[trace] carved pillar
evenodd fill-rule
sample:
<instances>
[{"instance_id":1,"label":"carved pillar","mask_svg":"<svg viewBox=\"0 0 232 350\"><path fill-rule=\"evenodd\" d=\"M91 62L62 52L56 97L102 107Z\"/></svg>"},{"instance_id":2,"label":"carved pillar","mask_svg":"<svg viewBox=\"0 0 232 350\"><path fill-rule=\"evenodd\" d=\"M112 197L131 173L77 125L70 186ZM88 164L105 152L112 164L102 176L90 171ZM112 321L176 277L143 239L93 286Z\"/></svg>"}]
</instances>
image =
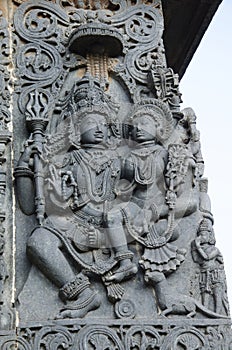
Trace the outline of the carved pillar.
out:
<instances>
[{"instance_id":1,"label":"carved pillar","mask_svg":"<svg viewBox=\"0 0 232 350\"><path fill-rule=\"evenodd\" d=\"M215 245L212 214L208 195L199 135L196 125L196 115L191 108L182 109L178 75L167 64L163 39L164 23L162 0L102 0L98 1L56 0L13 0L0 3L5 12L1 17L0 90L0 298L1 349L10 349L15 346L20 349L126 349L217 349L230 350L231 344L230 317L222 255Z\"/></svg>"}]
</instances>

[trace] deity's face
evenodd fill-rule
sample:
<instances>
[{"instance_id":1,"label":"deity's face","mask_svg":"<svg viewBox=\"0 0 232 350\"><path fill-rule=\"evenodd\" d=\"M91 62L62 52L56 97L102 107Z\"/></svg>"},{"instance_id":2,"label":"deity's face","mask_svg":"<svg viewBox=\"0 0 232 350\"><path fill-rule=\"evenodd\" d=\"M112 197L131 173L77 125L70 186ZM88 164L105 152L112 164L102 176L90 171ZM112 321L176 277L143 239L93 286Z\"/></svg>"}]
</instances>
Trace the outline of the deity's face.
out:
<instances>
[{"instance_id":1,"label":"deity's face","mask_svg":"<svg viewBox=\"0 0 232 350\"><path fill-rule=\"evenodd\" d=\"M156 124L154 120L151 116L145 114L142 116L134 117L133 122L131 134L131 139L136 142L140 143L148 141L156 140L156 134L157 128Z\"/></svg>"},{"instance_id":2,"label":"deity's face","mask_svg":"<svg viewBox=\"0 0 232 350\"><path fill-rule=\"evenodd\" d=\"M106 118L102 115L95 113L90 113L83 118L80 125L80 132L81 144L94 144L105 143L107 139L108 132L108 128Z\"/></svg>"},{"instance_id":3,"label":"deity's face","mask_svg":"<svg viewBox=\"0 0 232 350\"><path fill-rule=\"evenodd\" d=\"M203 231L201 231L200 234L201 239L201 243L208 243L209 241L210 236L210 232L205 230Z\"/></svg>"}]
</instances>

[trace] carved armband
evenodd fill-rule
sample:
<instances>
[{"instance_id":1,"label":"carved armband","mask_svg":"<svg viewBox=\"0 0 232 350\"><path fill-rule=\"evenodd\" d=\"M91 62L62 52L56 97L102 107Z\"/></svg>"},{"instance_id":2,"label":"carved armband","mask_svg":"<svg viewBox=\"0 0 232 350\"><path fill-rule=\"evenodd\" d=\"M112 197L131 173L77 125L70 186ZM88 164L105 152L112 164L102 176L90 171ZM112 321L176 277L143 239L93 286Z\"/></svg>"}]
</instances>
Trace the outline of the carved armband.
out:
<instances>
[{"instance_id":1,"label":"carved armband","mask_svg":"<svg viewBox=\"0 0 232 350\"><path fill-rule=\"evenodd\" d=\"M17 166L14 171L14 174L15 178L20 177L28 177L33 178L34 175L33 170L32 172L29 168L22 166Z\"/></svg>"}]
</instances>

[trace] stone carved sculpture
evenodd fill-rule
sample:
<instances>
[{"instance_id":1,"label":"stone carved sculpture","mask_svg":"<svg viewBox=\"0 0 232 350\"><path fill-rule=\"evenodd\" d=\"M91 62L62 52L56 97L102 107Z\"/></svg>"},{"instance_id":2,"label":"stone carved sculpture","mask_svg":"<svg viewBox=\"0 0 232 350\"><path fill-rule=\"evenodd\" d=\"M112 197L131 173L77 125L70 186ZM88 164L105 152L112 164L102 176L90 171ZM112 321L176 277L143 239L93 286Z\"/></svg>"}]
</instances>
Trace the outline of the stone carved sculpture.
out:
<instances>
[{"instance_id":1,"label":"stone carved sculpture","mask_svg":"<svg viewBox=\"0 0 232 350\"><path fill-rule=\"evenodd\" d=\"M132 175L132 185L134 187L131 200L133 206L138 205L137 211L130 203L129 210L123 210L127 229L132 237L145 247L144 252L140 260L141 265L145 271L145 280L155 285L159 307L162 299L157 287L165 278L165 274L175 271L184 259L185 249L179 249L171 242L177 240L177 231L175 234L173 228L176 202L175 193L167 175L165 179L167 164L168 152L161 144L169 137L172 130L172 117L165 105L155 100L152 101L145 101L139 106L135 106L134 111L130 119L131 126L130 135L132 146L130 157L126 162L126 172ZM132 215L134 211L137 215Z\"/></svg>"},{"instance_id":2,"label":"stone carved sculpture","mask_svg":"<svg viewBox=\"0 0 232 350\"><path fill-rule=\"evenodd\" d=\"M13 300L19 323L17 334L8 333L0 339L0 348L9 349L13 346L28 350L63 348L98 349L213 349L230 350L230 322L222 258L212 238L213 219L204 171L199 132L196 127L196 115L190 107L180 111L181 98L178 77L167 65L162 37L164 27L161 0L110 1L13 0L14 6L14 85L13 118L16 206L15 215L16 269L14 277L9 266L9 244L3 231L4 251L0 252L2 259L1 290L8 300L1 307L1 329L12 329L14 319L7 304L12 298L5 291L8 284L15 279L16 293ZM7 98L9 77L6 73L1 80L1 95L4 136L0 140L1 147L0 164L6 175L4 149L11 136L6 127L9 120ZM0 200L4 205L6 184L5 175L0 178ZM0 56L1 73L9 62ZM10 41L6 29L4 45ZM207 221L207 234L201 229ZM1 213L1 224L5 219L5 214ZM9 56L7 49L3 55Z\"/></svg>"},{"instance_id":3,"label":"stone carved sculpture","mask_svg":"<svg viewBox=\"0 0 232 350\"><path fill-rule=\"evenodd\" d=\"M228 303L226 291L226 282L224 269L223 262L223 258L219 250L215 246L215 239L213 230L212 223L209 219L204 219L200 223L196 239L192 243L192 253L194 261L200 265L199 282L202 300L203 305L210 309L220 314L229 314Z\"/></svg>"},{"instance_id":4,"label":"stone carved sculpture","mask_svg":"<svg viewBox=\"0 0 232 350\"><path fill-rule=\"evenodd\" d=\"M81 269L86 269L102 276L105 282L114 281L118 282L131 277L137 272L137 266L131 262L133 254L128 248L125 234L123 230L115 230L113 226L114 216L110 211L116 197L116 187L121 171L118 157L113 147L112 137L118 137L117 120L113 115L114 111L107 105L107 97L101 89L94 81L86 77L81 80L73 93L71 106L67 105L65 112L61 119L71 116L71 121L64 119L64 123L70 123L67 133L74 129L73 135L67 135L71 145L66 144L67 152L62 155L57 152L64 144L62 139L64 128L62 133L51 136L45 146L45 151L41 150L35 139L32 144L26 147L15 170L18 192L22 209L30 200L35 203L36 214L41 207L31 195L32 191L25 191L33 173L35 177L39 175L35 171L37 156L43 158L46 183L34 183L40 188L35 193L42 192L41 186L45 186L46 193L44 215L48 217L44 220L41 216L41 212L37 217L40 226L34 230L27 243L27 252L30 259L59 289L59 297L65 301L74 301L61 312L60 317L83 317L89 311L99 306L100 300L96 293L92 292L89 287L89 279L81 273L75 275L62 249L72 258ZM106 247L98 241L97 236L102 236ZM30 159L34 159L30 167ZM73 114L69 109L74 109Z\"/></svg>"},{"instance_id":5,"label":"stone carved sculpture","mask_svg":"<svg viewBox=\"0 0 232 350\"><path fill-rule=\"evenodd\" d=\"M12 284L12 273L10 276L8 271L12 271L13 262L12 259L12 241L7 238L11 235L7 221L12 218L10 209L8 210L10 198L11 182L9 175L9 163L11 160L10 152L11 142L11 137L12 135L9 126L11 119L10 110L10 83L11 79L9 71L11 62L10 57L11 52L10 47L10 39L9 24L2 11L0 9L0 28L1 32L0 55L0 328L3 330L8 330L14 326L14 313L11 301L11 297L7 290L9 287L8 283Z\"/></svg>"}]
</instances>

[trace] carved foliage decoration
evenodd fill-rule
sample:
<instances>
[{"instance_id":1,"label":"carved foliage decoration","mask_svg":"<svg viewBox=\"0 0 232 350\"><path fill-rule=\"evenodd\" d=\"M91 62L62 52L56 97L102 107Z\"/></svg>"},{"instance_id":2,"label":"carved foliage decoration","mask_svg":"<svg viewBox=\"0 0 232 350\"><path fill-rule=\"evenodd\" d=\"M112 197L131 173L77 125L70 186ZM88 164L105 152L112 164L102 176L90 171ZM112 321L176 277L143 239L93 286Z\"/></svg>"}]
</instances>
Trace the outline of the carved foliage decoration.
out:
<instances>
[{"instance_id":1,"label":"carved foliage decoration","mask_svg":"<svg viewBox=\"0 0 232 350\"><path fill-rule=\"evenodd\" d=\"M115 331L109 328L110 327L100 326L87 326L82 329L79 334L78 337L79 342L80 346L80 350L115 350L123 350L124 348L120 340Z\"/></svg>"},{"instance_id":2,"label":"carved foliage decoration","mask_svg":"<svg viewBox=\"0 0 232 350\"><path fill-rule=\"evenodd\" d=\"M149 325L139 326L127 325L117 326L104 326L94 325L81 327L76 325L64 326L45 326L40 329L36 328L20 329L17 338L13 335L3 336L0 339L1 350L11 350L16 348L20 350L89 350L173 350L230 350L232 343L230 335L230 326L225 325L204 327L174 327L168 326L163 328Z\"/></svg>"},{"instance_id":3,"label":"carved foliage decoration","mask_svg":"<svg viewBox=\"0 0 232 350\"><path fill-rule=\"evenodd\" d=\"M156 1L153 7L149 7L144 5L140 5L133 8L133 5L124 15L115 15L112 19L112 24L119 28L124 30L126 39L128 42L128 50L125 56L124 64L116 66L115 70L118 75L122 77L126 84L130 86L133 83L147 85L147 76L154 62L161 59L162 65L166 65L162 40L161 40L163 32L163 19L160 13L160 2ZM130 91L133 95L135 92L133 88Z\"/></svg>"},{"instance_id":4,"label":"carved foliage decoration","mask_svg":"<svg viewBox=\"0 0 232 350\"><path fill-rule=\"evenodd\" d=\"M5 284L7 279L9 278L10 270L6 263L6 253L12 249L10 239L6 240L6 226L5 222L6 218L7 206L9 198L9 190L7 190L7 182L10 183L11 180L7 181L8 165L10 164L10 157L7 158L7 144L11 139L11 133L9 130L9 124L11 119L10 112L10 85L11 81L10 72L11 55L10 44L10 35L7 21L3 16L0 10L0 38L1 36L0 45L0 328L5 330L12 327L12 313L10 310L10 296L5 295Z\"/></svg>"},{"instance_id":5,"label":"carved foliage decoration","mask_svg":"<svg viewBox=\"0 0 232 350\"><path fill-rule=\"evenodd\" d=\"M65 52L65 48L62 43L64 40L64 32L59 25L60 23L66 28L69 23L69 18L63 9L59 6L53 3L41 0L42 1L29 1L22 4L16 12L14 18L14 23L16 34L24 41L24 45L18 44L17 50L16 63L18 77L18 88L20 95L18 105L21 112L23 113L25 108L25 104L28 100L29 93L35 90L45 93L49 100L49 104L52 108L54 99L57 95L63 82L65 71L64 73L65 60L64 56Z\"/></svg>"},{"instance_id":6,"label":"carved foliage decoration","mask_svg":"<svg viewBox=\"0 0 232 350\"><path fill-rule=\"evenodd\" d=\"M162 41L163 25L160 1L155 1L152 7L149 2L136 1L135 6L130 6L126 2L110 1L121 11L95 11L98 5L93 5L94 9L87 11L82 10L81 2L70 1L58 2L42 0L38 1L30 0L26 2L16 1L20 5L14 15L14 24L16 35L23 41L23 45L18 42L16 60L19 97L19 109L23 113L30 92L34 90L46 91L51 106L58 95L69 69L86 64L84 58L70 53L67 47L68 43L67 39L74 30L81 30L83 24L89 23L91 27L95 21L98 30L114 29L115 33L122 33L122 42L124 55L117 64L109 65L109 69L121 79L133 95L140 84L147 85L147 75L153 63L158 59L162 61L162 65L166 65Z\"/></svg>"},{"instance_id":7,"label":"carved foliage decoration","mask_svg":"<svg viewBox=\"0 0 232 350\"><path fill-rule=\"evenodd\" d=\"M157 0L131 0L133 1L127 0L75 0L48 0L48 1L59 4L59 5L64 7L68 7L72 6L78 9L97 10L105 10L116 11L121 12L119 11L124 11L127 7L140 4L142 3L150 5L158 3L157 2ZM13 0L13 2L17 4L21 4L27 1L28 0Z\"/></svg>"},{"instance_id":8,"label":"carved foliage decoration","mask_svg":"<svg viewBox=\"0 0 232 350\"><path fill-rule=\"evenodd\" d=\"M161 338L159 334L154 328L150 326L142 327L138 326L134 326L127 332L125 340L125 348L129 350L133 350L138 349L142 350L151 349L158 349L160 348Z\"/></svg>"},{"instance_id":9,"label":"carved foliage decoration","mask_svg":"<svg viewBox=\"0 0 232 350\"><path fill-rule=\"evenodd\" d=\"M1 349L4 350L11 350L15 348L16 348L19 350L31 350L31 346L30 345L27 341L20 337L12 337L8 336L10 337L2 337L1 342L0 340Z\"/></svg>"},{"instance_id":10,"label":"carved foliage decoration","mask_svg":"<svg viewBox=\"0 0 232 350\"><path fill-rule=\"evenodd\" d=\"M73 341L72 337L67 328L60 326L61 327L58 326L54 327L46 327L36 334L34 342L34 345L35 349L41 350L45 348L46 349L50 350L57 349L69 349L73 345Z\"/></svg>"},{"instance_id":11,"label":"carved foliage decoration","mask_svg":"<svg viewBox=\"0 0 232 350\"><path fill-rule=\"evenodd\" d=\"M219 350L223 350L228 348L230 350L232 345L232 341L231 334L230 335L231 330L230 327L226 327L221 325L222 326L215 327L209 326L211 327L207 327L206 333L207 333L209 341L210 349L214 350L215 349Z\"/></svg>"},{"instance_id":12,"label":"carved foliage decoration","mask_svg":"<svg viewBox=\"0 0 232 350\"><path fill-rule=\"evenodd\" d=\"M207 350L208 348L208 344L207 340L204 336L204 334L197 329L193 327L179 328L177 327L166 337L164 342L160 349L161 350L179 350L183 349L194 350L200 350L198 349Z\"/></svg>"},{"instance_id":13,"label":"carved foliage decoration","mask_svg":"<svg viewBox=\"0 0 232 350\"><path fill-rule=\"evenodd\" d=\"M7 68L8 68L10 61L10 56L9 37L8 24L6 20L2 15L2 13L0 10L0 30L1 34L0 49L0 132L7 130L7 125L10 120L9 105L10 107L10 99L9 86L10 74Z\"/></svg>"},{"instance_id":14,"label":"carved foliage decoration","mask_svg":"<svg viewBox=\"0 0 232 350\"><path fill-rule=\"evenodd\" d=\"M144 7L139 8L139 7L135 10L128 11L128 17L126 20L126 25L125 27L126 33L130 39L131 45L131 49L126 58L126 64L132 77L136 80L143 83L146 82L148 72L155 57L155 53L160 42L162 36L163 28L162 18L159 13L157 9L151 9L150 8L148 12ZM132 62L135 64L128 64Z\"/></svg>"}]
</instances>

